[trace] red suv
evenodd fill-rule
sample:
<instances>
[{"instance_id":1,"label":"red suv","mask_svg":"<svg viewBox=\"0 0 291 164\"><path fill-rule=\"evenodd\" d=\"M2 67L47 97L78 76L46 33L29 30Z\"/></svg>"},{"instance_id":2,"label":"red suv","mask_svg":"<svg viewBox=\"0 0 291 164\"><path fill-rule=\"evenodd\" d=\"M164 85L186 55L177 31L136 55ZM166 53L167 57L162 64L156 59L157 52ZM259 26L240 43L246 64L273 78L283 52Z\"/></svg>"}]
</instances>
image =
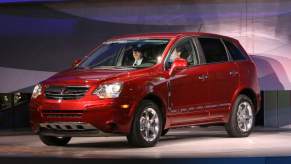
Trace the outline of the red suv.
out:
<instances>
[{"instance_id":1,"label":"red suv","mask_svg":"<svg viewBox=\"0 0 291 164\"><path fill-rule=\"evenodd\" d=\"M260 107L260 95L255 65L237 40L229 37L214 34L202 33L186 33L163 33L131 35L113 38L104 42L81 60L77 60L72 68L59 73L35 86L30 104L31 122L34 132L38 134L42 142L48 145L66 145L73 136L91 136L101 132L121 134L127 136L128 142L132 145L142 147L154 146L162 135L165 135L170 128L198 125L224 125L229 135L233 137L245 137L249 135L254 127L255 115Z\"/></svg>"}]
</instances>

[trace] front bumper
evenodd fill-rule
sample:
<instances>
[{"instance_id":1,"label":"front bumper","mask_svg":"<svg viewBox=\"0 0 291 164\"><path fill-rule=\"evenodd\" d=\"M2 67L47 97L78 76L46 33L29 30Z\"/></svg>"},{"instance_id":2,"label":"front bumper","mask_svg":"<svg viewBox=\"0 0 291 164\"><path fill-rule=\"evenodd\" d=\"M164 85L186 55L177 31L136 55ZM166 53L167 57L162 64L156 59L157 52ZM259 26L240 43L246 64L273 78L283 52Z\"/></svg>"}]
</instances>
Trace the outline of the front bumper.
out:
<instances>
[{"instance_id":1,"label":"front bumper","mask_svg":"<svg viewBox=\"0 0 291 164\"><path fill-rule=\"evenodd\" d=\"M97 129L97 128L90 124L81 122L51 122L49 123L40 123L40 129L38 132L39 135L51 136L60 137L95 137L115 136L117 135L115 134L109 133L105 133Z\"/></svg>"},{"instance_id":2,"label":"front bumper","mask_svg":"<svg viewBox=\"0 0 291 164\"><path fill-rule=\"evenodd\" d=\"M75 100L69 100L63 101L43 99L39 99L30 102L30 112L31 122L32 128L35 133L42 133L59 134L72 135L76 134L78 137L82 134L86 135L91 136L91 133L99 133L98 131L109 133L128 134L130 130L132 118L130 114L130 110L134 108L132 105L126 109L121 108L122 101L117 102L116 100L93 101Z\"/></svg>"}]
</instances>

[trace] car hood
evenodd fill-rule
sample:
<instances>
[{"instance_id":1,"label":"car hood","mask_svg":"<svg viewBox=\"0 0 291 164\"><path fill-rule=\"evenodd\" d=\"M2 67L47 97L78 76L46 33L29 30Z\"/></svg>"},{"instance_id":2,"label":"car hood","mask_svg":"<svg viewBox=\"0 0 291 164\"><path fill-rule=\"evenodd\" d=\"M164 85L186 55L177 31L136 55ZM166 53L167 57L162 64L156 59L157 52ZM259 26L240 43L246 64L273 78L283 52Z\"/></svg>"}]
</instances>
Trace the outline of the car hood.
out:
<instances>
[{"instance_id":1,"label":"car hood","mask_svg":"<svg viewBox=\"0 0 291 164\"><path fill-rule=\"evenodd\" d=\"M58 73L55 75L46 80L44 83L49 84L65 84L74 85L87 84L94 83L111 78L115 78L119 76L127 75L132 69L70 69L65 71Z\"/></svg>"}]
</instances>

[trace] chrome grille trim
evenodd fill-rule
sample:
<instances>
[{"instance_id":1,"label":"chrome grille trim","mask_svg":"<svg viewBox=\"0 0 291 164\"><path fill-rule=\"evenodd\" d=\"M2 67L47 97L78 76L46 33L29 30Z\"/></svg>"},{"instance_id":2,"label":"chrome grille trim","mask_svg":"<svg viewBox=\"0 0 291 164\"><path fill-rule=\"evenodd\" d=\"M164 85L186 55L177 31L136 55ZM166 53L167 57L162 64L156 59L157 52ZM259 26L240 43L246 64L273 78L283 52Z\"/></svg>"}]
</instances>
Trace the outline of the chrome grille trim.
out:
<instances>
[{"instance_id":1,"label":"chrome grille trim","mask_svg":"<svg viewBox=\"0 0 291 164\"><path fill-rule=\"evenodd\" d=\"M45 90L45 94L46 98L51 99L55 99L60 100L58 99L66 100L79 99L83 97L89 89L89 86L48 86Z\"/></svg>"}]
</instances>

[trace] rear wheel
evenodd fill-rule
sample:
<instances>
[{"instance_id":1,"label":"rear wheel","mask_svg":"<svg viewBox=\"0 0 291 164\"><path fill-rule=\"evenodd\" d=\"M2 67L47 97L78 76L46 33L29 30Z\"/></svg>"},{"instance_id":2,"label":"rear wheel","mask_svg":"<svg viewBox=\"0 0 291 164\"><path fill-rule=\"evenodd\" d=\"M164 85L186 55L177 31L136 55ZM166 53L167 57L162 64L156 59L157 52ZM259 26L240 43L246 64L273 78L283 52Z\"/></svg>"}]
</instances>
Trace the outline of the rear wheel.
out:
<instances>
[{"instance_id":1,"label":"rear wheel","mask_svg":"<svg viewBox=\"0 0 291 164\"><path fill-rule=\"evenodd\" d=\"M250 98L245 95L239 95L236 100L233 106L232 112L231 113L229 122L225 125L226 130L231 137L248 137L253 129L255 120L254 111L254 106Z\"/></svg>"},{"instance_id":2,"label":"rear wheel","mask_svg":"<svg viewBox=\"0 0 291 164\"><path fill-rule=\"evenodd\" d=\"M132 128L130 133L127 137L129 144L139 147L151 147L155 145L158 141L161 135L162 129L162 116L160 111L157 105L153 102L149 100L143 100L139 106L137 110L133 121Z\"/></svg>"},{"instance_id":3,"label":"rear wheel","mask_svg":"<svg viewBox=\"0 0 291 164\"><path fill-rule=\"evenodd\" d=\"M61 137L47 136L39 135L40 140L45 144L49 146L63 146L67 145L67 144L71 139L71 137Z\"/></svg>"}]
</instances>

